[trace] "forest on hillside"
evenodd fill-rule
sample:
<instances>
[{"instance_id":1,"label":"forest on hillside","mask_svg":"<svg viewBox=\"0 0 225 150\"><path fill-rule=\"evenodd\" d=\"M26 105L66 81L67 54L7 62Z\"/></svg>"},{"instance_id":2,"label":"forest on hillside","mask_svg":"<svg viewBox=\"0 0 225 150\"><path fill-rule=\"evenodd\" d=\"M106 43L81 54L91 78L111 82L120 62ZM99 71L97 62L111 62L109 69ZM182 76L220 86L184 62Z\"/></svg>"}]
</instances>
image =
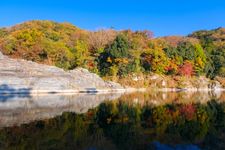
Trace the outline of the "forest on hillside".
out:
<instances>
[{"instance_id":1,"label":"forest on hillside","mask_svg":"<svg viewBox=\"0 0 225 150\"><path fill-rule=\"evenodd\" d=\"M197 76L204 75L210 78L217 76L225 77L225 28L218 28L210 31L204 30L197 31L186 36L171 36L155 38L153 36L153 32L147 30L143 31L137 31L125 30L119 31L112 29L104 29L96 31L89 31L81 29L69 23L60 23L49 21L29 21L12 27L4 28L0 28L0 50L6 55L8 55L13 58L20 58L45 64L52 65L68 70L78 67L83 67L102 76L120 77L124 77L132 73L136 74L143 73L147 74L151 72L164 75Z\"/></svg>"}]
</instances>

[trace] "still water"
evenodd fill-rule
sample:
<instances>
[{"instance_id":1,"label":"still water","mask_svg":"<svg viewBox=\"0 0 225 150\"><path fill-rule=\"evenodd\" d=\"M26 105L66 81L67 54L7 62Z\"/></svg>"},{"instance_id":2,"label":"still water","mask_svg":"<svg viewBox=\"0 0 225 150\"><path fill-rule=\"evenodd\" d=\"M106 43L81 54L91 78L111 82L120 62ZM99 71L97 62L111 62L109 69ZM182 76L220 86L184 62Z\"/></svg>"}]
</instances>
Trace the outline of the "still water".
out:
<instances>
[{"instance_id":1,"label":"still water","mask_svg":"<svg viewBox=\"0 0 225 150\"><path fill-rule=\"evenodd\" d=\"M206 150L210 149L215 150L225 149L225 93L196 92L192 93L188 92L178 92L180 93L170 92L166 93L160 92L148 92L144 93L140 92L138 93L131 93L123 94L119 93L105 94L88 94L66 95L57 95L57 94L33 96L29 95L0 95L0 149L26 149L30 150L35 149L50 149L54 150L57 149L61 150L65 149L78 150L152 150Z\"/></svg>"}]
</instances>

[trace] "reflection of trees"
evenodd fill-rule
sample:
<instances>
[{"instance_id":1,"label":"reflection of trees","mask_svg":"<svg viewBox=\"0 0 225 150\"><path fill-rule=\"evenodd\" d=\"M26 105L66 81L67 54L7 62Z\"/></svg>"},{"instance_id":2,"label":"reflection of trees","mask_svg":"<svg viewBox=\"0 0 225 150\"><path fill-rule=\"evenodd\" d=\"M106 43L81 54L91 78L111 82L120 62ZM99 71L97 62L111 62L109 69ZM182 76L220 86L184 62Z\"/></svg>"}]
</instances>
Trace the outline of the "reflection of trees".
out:
<instances>
[{"instance_id":1,"label":"reflection of trees","mask_svg":"<svg viewBox=\"0 0 225 150\"><path fill-rule=\"evenodd\" d=\"M92 137L89 137L88 132L88 127L86 117L85 115L77 115L74 113L65 113L61 116L53 119L41 121L34 122L27 125L22 125L21 127L7 128L5 130L1 130L0 135L0 140L2 142L0 147L6 148L25 149L33 149L31 148L40 149L85 149L86 146L90 146L86 144L90 142Z\"/></svg>"},{"instance_id":2,"label":"reflection of trees","mask_svg":"<svg viewBox=\"0 0 225 150\"><path fill-rule=\"evenodd\" d=\"M102 103L99 107L89 111L85 114L80 115L73 113L64 113L60 116L53 119L38 121L19 127L7 128L0 130L0 147L4 149L10 148L19 149L35 148L42 149L88 149L92 148L101 149L145 149L149 148L149 144L155 141L159 141L168 144L180 144L184 143L189 144L191 143L198 144L203 147L209 147L212 145L219 149L224 148L225 118L225 103L219 103L215 101L211 101L205 104L192 103L190 104L168 104L155 107L151 105L141 105L123 101L112 101L110 102Z\"/></svg>"},{"instance_id":3,"label":"reflection of trees","mask_svg":"<svg viewBox=\"0 0 225 150\"><path fill-rule=\"evenodd\" d=\"M96 122L103 130L106 137L110 138L115 145L116 145L118 149L146 149L146 144L143 143L146 141L142 135L141 130L141 125L140 118L141 114L140 107L138 106L129 106L128 104L120 102L119 103L115 102L108 102L100 105L97 111L96 116Z\"/></svg>"},{"instance_id":4,"label":"reflection of trees","mask_svg":"<svg viewBox=\"0 0 225 150\"><path fill-rule=\"evenodd\" d=\"M225 103L218 103L215 101L211 101L205 104L169 104L161 106L154 107L150 105L143 106L142 108L138 105L131 105L124 103L119 102L117 103L113 102L105 103L99 106L97 113L97 122L104 130L107 136L109 136L116 144L121 146L124 148L126 147L125 143L130 143L128 141L132 141L131 143L139 142L141 141L136 137L141 137L141 139L147 136L149 137L149 142L156 140L162 141L168 143L175 143L179 142L183 143L195 143L197 144L202 142L210 136L211 134L219 136L224 133L225 121ZM126 142L124 139L130 139Z\"/></svg>"}]
</instances>

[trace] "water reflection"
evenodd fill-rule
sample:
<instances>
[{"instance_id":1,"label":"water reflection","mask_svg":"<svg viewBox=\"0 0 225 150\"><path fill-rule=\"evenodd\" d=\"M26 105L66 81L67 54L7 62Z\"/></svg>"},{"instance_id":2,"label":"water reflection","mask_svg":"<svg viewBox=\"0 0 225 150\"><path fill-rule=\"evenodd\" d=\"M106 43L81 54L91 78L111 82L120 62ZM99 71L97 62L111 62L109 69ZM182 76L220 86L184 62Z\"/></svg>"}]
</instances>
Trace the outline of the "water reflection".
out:
<instances>
[{"instance_id":1,"label":"water reflection","mask_svg":"<svg viewBox=\"0 0 225 150\"><path fill-rule=\"evenodd\" d=\"M111 94L86 94L64 95L51 94L43 95L38 95L30 97L26 97L14 96L9 100L4 102L0 102L0 127L4 127L8 126L19 125L23 123L28 123L32 121L37 120L52 118L56 116L60 115L64 112L69 112L84 113L88 111L90 109L96 107L101 103L106 100L113 100L119 98L121 95L121 93L113 93Z\"/></svg>"},{"instance_id":2,"label":"water reflection","mask_svg":"<svg viewBox=\"0 0 225 150\"><path fill-rule=\"evenodd\" d=\"M5 149L70 149L93 150L115 149L124 150L137 150L162 149L169 150L190 149L194 150L203 149L225 149L225 111L224 94L217 95L209 93L188 93L132 93L120 96L119 95L84 95L62 96L58 99L49 97L48 101L39 98L30 100L11 101L7 104L5 103L0 105L1 115L0 114L2 128L7 119L16 123L23 116L29 118L35 117L31 123L9 127L5 127L0 130L0 148ZM111 98L112 99L116 98L118 100L110 101L104 101ZM39 118L38 120L38 116L44 116L49 116ZM7 124L7 126L11 126L14 124Z\"/></svg>"},{"instance_id":3,"label":"water reflection","mask_svg":"<svg viewBox=\"0 0 225 150\"><path fill-rule=\"evenodd\" d=\"M6 84L2 84L1 86L0 84L0 102L5 102L12 99L17 98L31 98L30 91L32 89L28 88L25 88L15 89Z\"/></svg>"}]
</instances>

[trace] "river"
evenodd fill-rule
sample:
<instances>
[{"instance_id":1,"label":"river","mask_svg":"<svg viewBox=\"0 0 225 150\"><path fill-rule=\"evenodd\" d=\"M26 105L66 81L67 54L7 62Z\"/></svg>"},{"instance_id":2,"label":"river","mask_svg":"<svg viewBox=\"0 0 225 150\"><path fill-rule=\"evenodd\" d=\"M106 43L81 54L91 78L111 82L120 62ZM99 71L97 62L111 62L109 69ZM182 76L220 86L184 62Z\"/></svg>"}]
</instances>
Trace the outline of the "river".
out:
<instances>
[{"instance_id":1,"label":"river","mask_svg":"<svg viewBox=\"0 0 225 150\"><path fill-rule=\"evenodd\" d=\"M225 92L154 92L150 91L148 92L120 93L100 94L96 93L80 94L68 94L60 95L55 93L42 95L16 94L8 94L0 96L0 149L61 149L96 150L149 150L153 149L160 150L189 150L225 149Z\"/></svg>"}]
</instances>

